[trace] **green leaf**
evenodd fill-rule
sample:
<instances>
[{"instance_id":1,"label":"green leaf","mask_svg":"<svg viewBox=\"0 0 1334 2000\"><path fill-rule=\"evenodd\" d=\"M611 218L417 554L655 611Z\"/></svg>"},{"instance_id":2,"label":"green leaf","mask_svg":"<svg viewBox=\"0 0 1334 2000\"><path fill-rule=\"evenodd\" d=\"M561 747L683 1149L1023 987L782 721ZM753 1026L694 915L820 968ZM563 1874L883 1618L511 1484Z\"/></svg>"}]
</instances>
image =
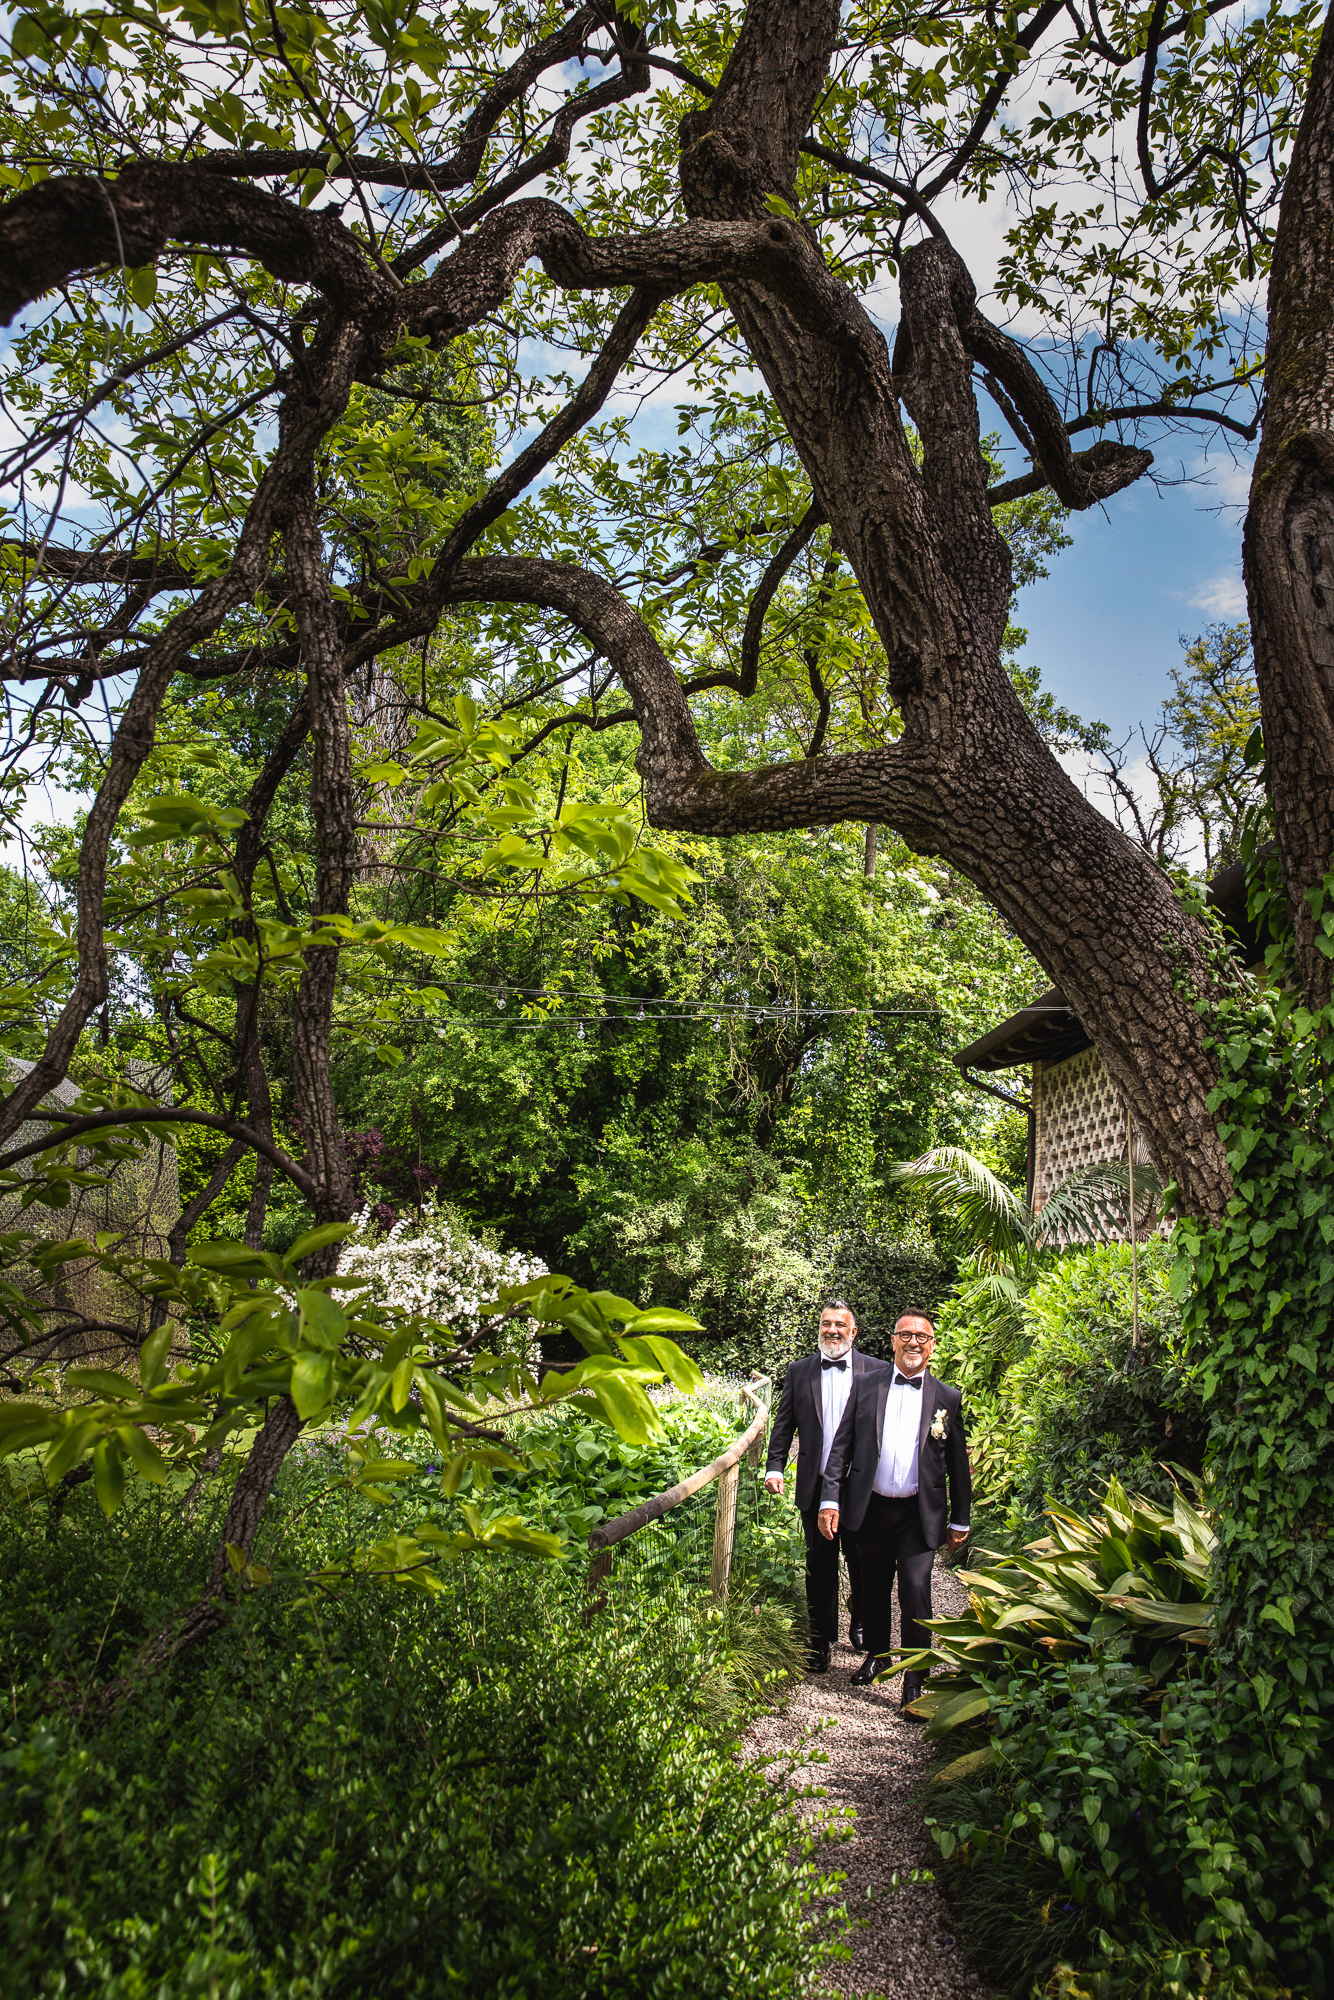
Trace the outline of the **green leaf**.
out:
<instances>
[{"instance_id":1,"label":"green leaf","mask_svg":"<svg viewBox=\"0 0 1334 2000\"><path fill-rule=\"evenodd\" d=\"M127 275L127 289L133 302L142 308L146 308L152 305L157 295L157 272L155 266L149 265L129 271Z\"/></svg>"},{"instance_id":2,"label":"green leaf","mask_svg":"<svg viewBox=\"0 0 1334 2000\"><path fill-rule=\"evenodd\" d=\"M35 57L49 58L53 48L52 40L41 22L34 16L22 15L15 23L10 35L10 50L14 59L25 60Z\"/></svg>"},{"instance_id":3,"label":"green leaf","mask_svg":"<svg viewBox=\"0 0 1334 2000\"><path fill-rule=\"evenodd\" d=\"M129 1378L111 1370L72 1368L66 1370L64 1379L67 1386L77 1390L84 1390L104 1398L119 1400L139 1400L139 1386Z\"/></svg>"},{"instance_id":4,"label":"green leaf","mask_svg":"<svg viewBox=\"0 0 1334 2000\"><path fill-rule=\"evenodd\" d=\"M298 1353L292 1365L290 1393L298 1413L305 1421L324 1411L333 1397L334 1359L333 1354L307 1348Z\"/></svg>"},{"instance_id":5,"label":"green leaf","mask_svg":"<svg viewBox=\"0 0 1334 2000\"><path fill-rule=\"evenodd\" d=\"M313 1285L296 1289L295 1299L300 1315L300 1335L318 1348L333 1351L340 1346L348 1330L348 1314L325 1290Z\"/></svg>"},{"instance_id":6,"label":"green leaf","mask_svg":"<svg viewBox=\"0 0 1334 2000\"><path fill-rule=\"evenodd\" d=\"M389 929L385 937L386 942L400 943L425 955L443 957L451 953L458 942L455 934L423 926L396 924Z\"/></svg>"},{"instance_id":7,"label":"green leaf","mask_svg":"<svg viewBox=\"0 0 1334 2000\"><path fill-rule=\"evenodd\" d=\"M945 1700L934 1712L927 1727L926 1735L933 1739L988 1714L991 1706L989 1695L970 1691Z\"/></svg>"},{"instance_id":8,"label":"green leaf","mask_svg":"<svg viewBox=\"0 0 1334 2000\"><path fill-rule=\"evenodd\" d=\"M996 1762L995 1746L989 1743L954 1760L934 1775L933 1782L942 1783L971 1778Z\"/></svg>"},{"instance_id":9,"label":"green leaf","mask_svg":"<svg viewBox=\"0 0 1334 2000\"><path fill-rule=\"evenodd\" d=\"M355 1224L350 1223L327 1223L305 1232L284 1252L284 1264L294 1267L307 1257L334 1242L340 1242L355 1233Z\"/></svg>"},{"instance_id":10,"label":"green leaf","mask_svg":"<svg viewBox=\"0 0 1334 2000\"><path fill-rule=\"evenodd\" d=\"M82 1459L96 1438L98 1428L95 1421L83 1420L66 1423L62 1436L55 1441L45 1457L43 1468L48 1483L53 1483Z\"/></svg>"},{"instance_id":11,"label":"green leaf","mask_svg":"<svg viewBox=\"0 0 1334 2000\"><path fill-rule=\"evenodd\" d=\"M599 1374L584 1379L580 1386L591 1393L601 1413L624 1441L633 1445L647 1445L659 1421L654 1406L637 1386L628 1380L612 1375Z\"/></svg>"},{"instance_id":12,"label":"green leaf","mask_svg":"<svg viewBox=\"0 0 1334 2000\"><path fill-rule=\"evenodd\" d=\"M672 1333L681 1332L704 1332L704 1325L690 1315L670 1308L660 1307L651 1307L644 1311L633 1313L624 1320L625 1332L636 1334Z\"/></svg>"},{"instance_id":13,"label":"green leaf","mask_svg":"<svg viewBox=\"0 0 1334 2000\"><path fill-rule=\"evenodd\" d=\"M138 1424L117 1425L116 1437L140 1475L155 1484L163 1484L167 1480L170 1468L162 1453Z\"/></svg>"},{"instance_id":14,"label":"green leaf","mask_svg":"<svg viewBox=\"0 0 1334 2000\"><path fill-rule=\"evenodd\" d=\"M635 1343L648 1351L656 1364L680 1392L690 1395L698 1394L704 1385L704 1375L698 1366L675 1342L653 1334L642 1334L635 1330Z\"/></svg>"},{"instance_id":15,"label":"green leaf","mask_svg":"<svg viewBox=\"0 0 1334 2000\"><path fill-rule=\"evenodd\" d=\"M104 1513L109 1517L116 1512L122 1502L124 1490L124 1469L118 1438L110 1437L101 1440L93 1450L93 1470L96 1495Z\"/></svg>"},{"instance_id":16,"label":"green leaf","mask_svg":"<svg viewBox=\"0 0 1334 2000\"><path fill-rule=\"evenodd\" d=\"M139 1351L139 1369L141 1382L146 1389L152 1389L158 1386L166 1379L168 1358L173 1338L178 1330L175 1322L169 1318L162 1326L146 1339Z\"/></svg>"}]
</instances>

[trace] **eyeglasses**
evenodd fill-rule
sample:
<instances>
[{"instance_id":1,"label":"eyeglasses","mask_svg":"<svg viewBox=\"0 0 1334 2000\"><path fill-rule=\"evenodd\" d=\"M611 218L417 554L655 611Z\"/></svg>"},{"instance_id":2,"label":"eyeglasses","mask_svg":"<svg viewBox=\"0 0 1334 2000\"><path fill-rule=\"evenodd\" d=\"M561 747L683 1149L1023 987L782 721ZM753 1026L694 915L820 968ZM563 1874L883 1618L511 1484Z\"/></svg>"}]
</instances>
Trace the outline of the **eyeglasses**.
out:
<instances>
[{"instance_id":1,"label":"eyeglasses","mask_svg":"<svg viewBox=\"0 0 1334 2000\"><path fill-rule=\"evenodd\" d=\"M934 1335L921 1336L910 1334L896 1334L896 1336L905 1347L923 1347L935 1345Z\"/></svg>"}]
</instances>

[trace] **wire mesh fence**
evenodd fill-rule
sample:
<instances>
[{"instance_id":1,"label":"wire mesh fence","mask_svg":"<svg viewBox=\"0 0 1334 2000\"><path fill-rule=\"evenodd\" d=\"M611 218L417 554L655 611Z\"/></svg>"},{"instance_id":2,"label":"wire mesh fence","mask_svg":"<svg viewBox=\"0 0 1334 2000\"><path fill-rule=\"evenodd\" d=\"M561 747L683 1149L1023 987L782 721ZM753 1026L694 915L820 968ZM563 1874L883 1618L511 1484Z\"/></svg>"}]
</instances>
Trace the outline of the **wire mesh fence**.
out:
<instances>
[{"instance_id":1,"label":"wire mesh fence","mask_svg":"<svg viewBox=\"0 0 1334 2000\"><path fill-rule=\"evenodd\" d=\"M733 1592L797 1602L801 1547L790 1508L764 1491L762 1467L773 1385L768 1378L755 1376L739 1390L722 1392L736 1400L738 1420L746 1423L736 1441L711 1463L614 1520L602 1523L590 1533L585 1605L586 1619L632 1620L638 1625L663 1624L675 1639L687 1642L703 1606L723 1603Z\"/></svg>"}]
</instances>

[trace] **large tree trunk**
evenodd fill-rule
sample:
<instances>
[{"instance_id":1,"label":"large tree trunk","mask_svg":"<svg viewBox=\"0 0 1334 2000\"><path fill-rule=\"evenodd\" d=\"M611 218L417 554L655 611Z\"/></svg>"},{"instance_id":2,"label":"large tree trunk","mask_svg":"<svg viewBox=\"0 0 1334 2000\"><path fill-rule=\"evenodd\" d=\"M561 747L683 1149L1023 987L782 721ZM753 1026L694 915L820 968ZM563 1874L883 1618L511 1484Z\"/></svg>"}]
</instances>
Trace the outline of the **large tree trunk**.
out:
<instances>
[{"instance_id":1,"label":"large tree trunk","mask_svg":"<svg viewBox=\"0 0 1334 2000\"><path fill-rule=\"evenodd\" d=\"M1331 961L1320 952L1307 894L1321 883L1334 855L1334 337L1334 38L1327 18L1281 203L1270 281L1265 417L1252 485L1243 549L1270 787L1286 886L1296 931L1299 971L1311 1005L1324 1005L1331 995Z\"/></svg>"},{"instance_id":2,"label":"large tree trunk","mask_svg":"<svg viewBox=\"0 0 1334 2000\"><path fill-rule=\"evenodd\" d=\"M986 894L1065 993L1092 1035L1162 1168L1178 1182L1185 1205L1202 1214L1220 1214L1232 1182L1205 1103L1216 1074L1191 997L1205 978L1200 932L1159 870L1079 794L1027 719L1000 658L1011 587L1008 550L992 523L971 372L975 354L997 355L1000 337L978 316L968 274L948 244L932 239L905 252L901 265L903 321L893 367L881 336L852 294L838 286L842 339L819 335L793 315L771 285L725 278L722 289L800 453L833 536L852 564L884 645L906 732L890 753L810 763L805 783L793 767L722 784L670 757L671 775L646 757L650 811L656 822L714 832L857 817L890 823L921 851L940 854ZM838 32L837 0L766 0L754 5L712 104L683 122L682 183L691 214L715 220L755 220L770 193L790 199L800 140ZM922 473L916 471L898 409L906 401L926 451ZM1142 470L1145 454L1127 454L1126 472Z\"/></svg>"}]
</instances>

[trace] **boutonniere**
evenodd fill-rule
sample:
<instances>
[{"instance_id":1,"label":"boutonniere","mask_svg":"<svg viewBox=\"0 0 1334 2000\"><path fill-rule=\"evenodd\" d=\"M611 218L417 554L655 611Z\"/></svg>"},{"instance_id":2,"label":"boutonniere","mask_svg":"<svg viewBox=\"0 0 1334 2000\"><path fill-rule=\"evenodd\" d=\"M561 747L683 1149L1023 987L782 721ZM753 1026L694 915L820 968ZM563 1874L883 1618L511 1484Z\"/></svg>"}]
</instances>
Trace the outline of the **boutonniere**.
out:
<instances>
[{"instance_id":1,"label":"boutonniere","mask_svg":"<svg viewBox=\"0 0 1334 2000\"><path fill-rule=\"evenodd\" d=\"M929 1434L932 1439L943 1442L947 1436L948 1428L948 1411L942 1406L936 1410L931 1423Z\"/></svg>"}]
</instances>

